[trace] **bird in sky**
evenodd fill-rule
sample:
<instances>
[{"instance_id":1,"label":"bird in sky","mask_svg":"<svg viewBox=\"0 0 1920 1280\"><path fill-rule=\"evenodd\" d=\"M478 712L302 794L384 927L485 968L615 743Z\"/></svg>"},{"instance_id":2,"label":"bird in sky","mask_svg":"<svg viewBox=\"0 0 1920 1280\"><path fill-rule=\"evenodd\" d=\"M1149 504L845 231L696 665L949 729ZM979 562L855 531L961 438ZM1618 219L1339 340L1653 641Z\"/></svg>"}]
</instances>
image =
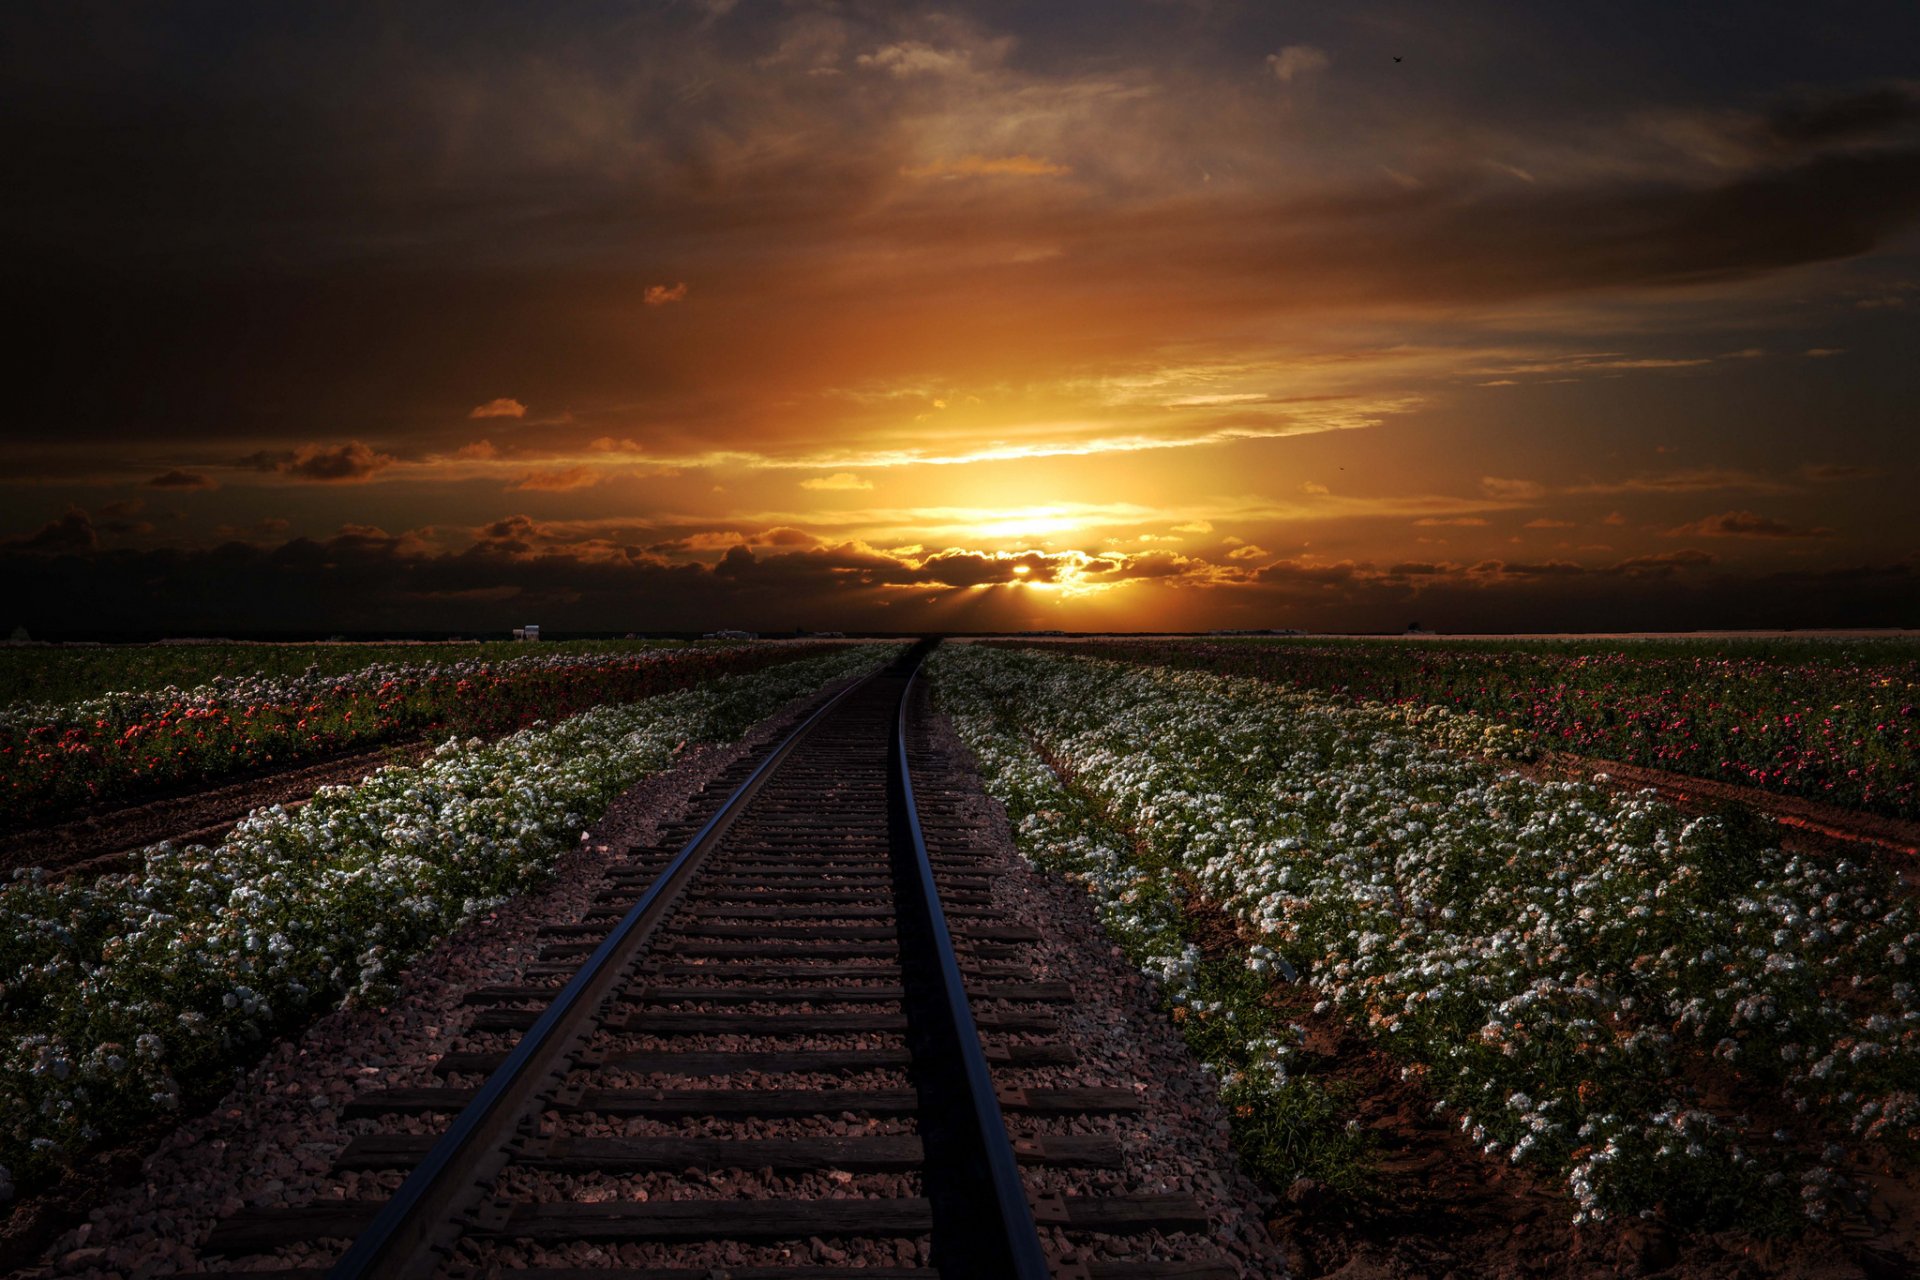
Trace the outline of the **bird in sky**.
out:
<instances>
[{"instance_id":1,"label":"bird in sky","mask_svg":"<svg viewBox=\"0 0 1920 1280\"><path fill-rule=\"evenodd\" d=\"M1393 61L1396 63L1400 63L1403 61L1403 57L1398 55L1393 56Z\"/></svg>"}]
</instances>

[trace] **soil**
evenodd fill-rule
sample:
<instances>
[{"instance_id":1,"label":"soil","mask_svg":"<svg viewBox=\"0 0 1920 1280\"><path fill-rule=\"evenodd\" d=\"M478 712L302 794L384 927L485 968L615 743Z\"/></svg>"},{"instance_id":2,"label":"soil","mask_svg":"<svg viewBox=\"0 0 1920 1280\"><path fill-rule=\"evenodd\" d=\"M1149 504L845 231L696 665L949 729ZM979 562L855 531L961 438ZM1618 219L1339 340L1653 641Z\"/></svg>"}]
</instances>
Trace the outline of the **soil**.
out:
<instances>
[{"instance_id":1,"label":"soil","mask_svg":"<svg viewBox=\"0 0 1920 1280\"><path fill-rule=\"evenodd\" d=\"M125 869L132 854L160 841L214 843L256 808L279 804L293 810L324 785L355 783L385 765L415 763L430 753L432 744L420 739L239 780L223 786L106 811L44 827L9 834L0 839L0 875L10 875L15 869L38 866L67 875L92 875Z\"/></svg>"}]
</instances>

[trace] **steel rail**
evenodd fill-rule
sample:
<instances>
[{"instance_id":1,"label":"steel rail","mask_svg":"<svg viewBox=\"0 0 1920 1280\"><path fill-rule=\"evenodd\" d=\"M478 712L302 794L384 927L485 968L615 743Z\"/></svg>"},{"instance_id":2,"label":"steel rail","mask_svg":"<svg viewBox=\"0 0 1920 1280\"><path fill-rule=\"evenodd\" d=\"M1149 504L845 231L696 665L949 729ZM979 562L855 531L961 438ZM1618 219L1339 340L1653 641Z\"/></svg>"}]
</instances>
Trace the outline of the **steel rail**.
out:
<instances>
[{"instance_id":1,"label":"steel rail","mask_svg":"<svg viewBox=\"0 0 1920 1280\"><path fill-rule=\"evenodd\" d=\"M980 1225L992 1236L983 1252L997 1255L994 1274L1016 1280L1050 1280L1052 1272L1043 1250L962 977L918 815L906 745L908 711L921 666L916 660L903 690L894 724L890 767L900 799L901 834L910 844L916 903L934 950L941 1037L959 1054L959 1073L968 1105L966 1142L983 1165L991 1193L978 1207L987 1220Z\"/></svg>"},{"instance_id":2,"label":"steel rail","mask_svg":"<svg viewBox=\"0 0 1920 1280\"><path fill-rule=\"evenodd\" d=\"M497 1174L506 1143L515 1136L528 1103L565 1074L568 1056L588 1031L575 1020L576 1012L598 1008L624 975L617 960L631 959L632 945L645 939L672 908L701 862L797 744L843 699L875 677L870 674L834 695L782 741L673 858L527 1032L327 1275L329 1280L419 1280L430 1273L445 1230L476 1188Z\"/></svg>"}]
</instances>

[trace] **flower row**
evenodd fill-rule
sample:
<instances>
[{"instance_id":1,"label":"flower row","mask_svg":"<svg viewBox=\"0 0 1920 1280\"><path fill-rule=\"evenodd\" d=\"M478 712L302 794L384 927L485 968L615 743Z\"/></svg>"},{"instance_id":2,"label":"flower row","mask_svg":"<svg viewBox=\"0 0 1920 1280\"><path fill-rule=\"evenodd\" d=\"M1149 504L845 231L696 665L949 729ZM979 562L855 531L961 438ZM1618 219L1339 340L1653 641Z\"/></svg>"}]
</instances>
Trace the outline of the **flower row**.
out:
<instances>
[{"instance_id":1,"label":"flower row","mask_svg":"<svg viewBox=\"0 0 1920 1280\"><path fill-rule=\"evenodd\" d=\"M1599 647L1579 642L1237 641L1086 642L1069 648L1089 655L1260 678L1294 687L1389 704L1431 705L1476 713L1522 731L1537 748L1653 767L1899 816L1920 816L1920 654L1910 642L1640 642Z\"/></svg>"},{"instance_id":2,"label":"flower row","mask_svg":"<svg viewBox=\"0 0 1920 1280\"><path fill-rule=\"evenodd\" d=\"M810 652L804 645L529 655L500 662L373 664L346 673L277 677L222 678L191 690L172 688L124 693L53 707L13 707L0 714L0 761L5 761L0 827L18 828L104 803L129 803L168 790L218 784L223 778L442 733L493 735L595 706L686 687L721 674L753 670Z\"/></svg>"},{"instance_id":3,"label":"flower row","mask_svg":"<svg viewBox=\"0 0 1920 1280\"><path fill-rule=\"evenodd\" d=\"M1488 1158L1558 1169L1581 1217L1655 1210L1726 1220L1789 1212L1828 1214L1845 1173L1835 1142L1864 1142L1907 1157L1920 1137L1920 918L1885 876L1846 862L1823 863L1782 852L1758 823L1686 817L1644 795L1620 798L1599 785L1536 782L1432 744L1378 712L1250 680L1009 650L972 648L939 655L939 686L1037 858L1064 835L1092 849L1086 882L1122 926L1176 908L1190 889L1226 910L1263 949L1249 960L1310 984L1324 1012L1343 1015L1395 1053ZM1061 792L1081 797L1100 823L1063 832Z\"/></svg>"},{"instance_id":4,"label":"flower row","mask_svg":"<svg viewBox=\"0 0 1920 1280\"><path fill-rule=\"evenodd\" d=\"M217 848L154 846L130 873L56 884L26 873L0 891L0 1160L23 1185L40 1180L62 1158L125 1133L212 1082L265 1038L386 979L448 931L536 880L578 831L636 780L669 764L680 742L730 740L783 704L829 681L871 667L888 651L867 646L837 650L628 705L603 707L490 742L450 740L421 766L384 768L356 787L326 787L300 810L259 809Z\"/></svg>"}]
</instances>

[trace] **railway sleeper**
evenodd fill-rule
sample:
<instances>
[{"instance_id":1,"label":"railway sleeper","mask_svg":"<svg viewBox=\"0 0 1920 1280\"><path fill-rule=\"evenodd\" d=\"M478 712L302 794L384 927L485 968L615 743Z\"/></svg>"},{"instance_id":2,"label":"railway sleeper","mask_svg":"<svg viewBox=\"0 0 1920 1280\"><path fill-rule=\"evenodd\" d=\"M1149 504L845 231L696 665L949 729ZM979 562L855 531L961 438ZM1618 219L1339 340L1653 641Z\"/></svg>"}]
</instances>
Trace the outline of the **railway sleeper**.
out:
<instances>
[{"instance_id":1,"label":"railway sleeper","mask_svg":"<svg viewBox=\"0 0 1920 1280\"><path fill-rule=\"evenodd\" d=\"M557 1137L529 1139L514 1155L515 1165L571 1173L697 1170L770 1170L783 1173L840 1170L851 1172L911 1171L922 1167L926 1153L917 1135L880 1135L860 1138L816 1137L775 1139L684 1137L610 1138ZM1124 1165L1121 1141L1109 1135L1049 1135L1014 1142L1015 1153L1023 1164L1059 1167L1118 1169ZM421 1161L436 1139L431 1135L363 1135L352 1140L333 1165L340 1172L409 1168Z\"/></svg>"},{"instance_id":2,"label":"railway sleeper","mask_svg":"<svg viewBox=\"0 0 1920 1280\"><path fill-rule=\"evenodd\" d=\"M601 1027L606 1032L653 1036L737 1035L750 1036L819 1035L849 1033L905 1033L910 1025L904 1013L833 1013L801 1012L760 1014L724 1012L714 1013L667 1010L640 1010L627 1013L616 1012L602 1020ZM1031 1033L1058 1032L1058 1022L1048 1014L997 1014L990 1011L976 1014L975 1023L984 1031ZM470 1029L477 1032L526 1031L544 1014L544 1009L483 1009L471 1020Z\"/></svg>"},{"instance_id":3,"label":"railway sleeper","mask_svg":"<svg viewBox=\"0 0 1920 1280\"><path fill-rule=\"evenodd\" d=\"M1056 1280L1082 1276L1086 1280L1239 1280L1239 1269L1219 1261L1137 1260L1094 1259L1083 1262L1063 1264L1055 1270ZM940 1280L943 1273L937 1268L844 1268L829 1266L729 1267L723 1271L728 1280ZM711 1280L713 1272L704 1266L692 1269L674 1268L604 1269L529 1268L513 1270L511 1280ZM249 1272L248 1280L324 1280L323 1272L306 1273Z\"/></svg>"},{"instance_id":4,"label":"railway sleeper","mask_svg":"<svg viewBox=\"0 0 1920 1280\"><path fill-rule=\"evenodd\" d=\"M711 1003L777 1002L864 1002L897 1001L904 998L904 988L896 983L873 986L780 986L760 984L738 984L725 986L647 985L619 997L626 1003L704 1002ZM978 987L969 993L974 999L1055 1003L1068 1003L1074 999L1070 986L1063 982L1031 982ZM561 989L556 986L504 985L476 989L463 995L463 1003L470 1005L499 1004L551 999Z\"/></svg>"},{"instance_id":5,"label":"railway sleeper","mask_svg":"<svg viewBox=\"0 0 1920 1280\"><path fill-rule=\"evenodd\" d=\"M570 1241L615 1242L769 1241L810 1238L925 1236L933 1227L932 1203L918 1196L890 1198L705 1200L489 1205L478 1214L470 1238L552 1243ZM208 1253L232 1256L271 1252L297 1242L351 1239L365 1229L385 1202L380 1200L343 1200L296 1207L243 1209L215 1226L204 1247ZM1178 1193L1042 1197L1033 1203L1036 1220L1046 1226L1108 1234L1205 1231L1206 1212L1195 1198Z\"/></svg>"},{"instance_id":6,"label":"railway sleeper","mask_svg":"<svg viewBox=\"0 0 1920 1280\"><path fill-rule=\"evenodd\" d=\"M603 1066L631 1073L691 1077L727 1075L737 1073L831 1075L906 1068L912 1064L911 1054L903 1047L884 1048L733 1051L584 1051L577 1060L578 1067ZM1069 1045L986 1045L987 1060L997 1066L1021 1067L1074 1065L1078 1055ZM435 1065L435 1074L490 1074L505 1062L507 1054L496 1052L446 1053ZM357 1100L348 1104L350 1116L382 1114L376 1103L356 1109Z\"/></svg>"},{"instance_id":7,"label":"railway sleeper","mask_svg":"<svg viewBox=\"0 0 1920 1280\"><path fill-rule=\"evenodd\" d=\"M673 1117L691 1115L798 1116L845 1112L908 1114L919 1110L920 1098L915 1090L606 1088L584 1085L551 1099L547 1109L563 1113L587 1112L638 1117ZM1078 1114L1139 1111L1143 1103L1132 1089L1085 1086L1029 1089L1003 1088L996 1090L1002 1109L1043 1114ZM362 1092L344 1105L342 1115L350 1120L399 1113L458 1113L479 1091L461 1086L407 1086ZM737 1062L748 1054L716 1054L711 1056ZM608 1066L623 1065L610 1057ZM795 1059L798 1055L770 1055ZM750 1070L741 1065L729 1070Z\"/></svg>"}]
</instances>

